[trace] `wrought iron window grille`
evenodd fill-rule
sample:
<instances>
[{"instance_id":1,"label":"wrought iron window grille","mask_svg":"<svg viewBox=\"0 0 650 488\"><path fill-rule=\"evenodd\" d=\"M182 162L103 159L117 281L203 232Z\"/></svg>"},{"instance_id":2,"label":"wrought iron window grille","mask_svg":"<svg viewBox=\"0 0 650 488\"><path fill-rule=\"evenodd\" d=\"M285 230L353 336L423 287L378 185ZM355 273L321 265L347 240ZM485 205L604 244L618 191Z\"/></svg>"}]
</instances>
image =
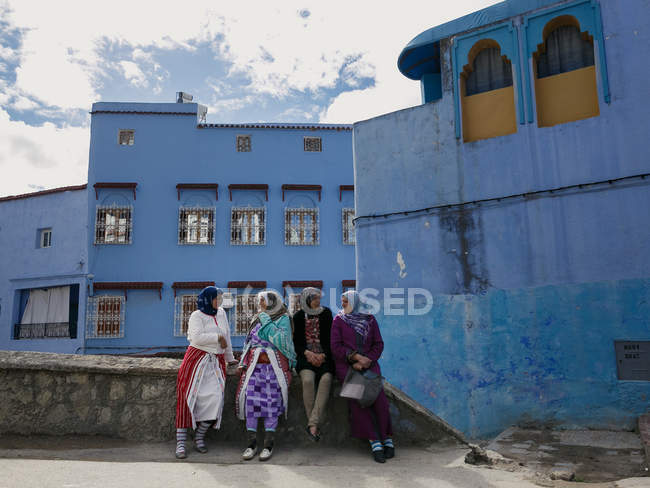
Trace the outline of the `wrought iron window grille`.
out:
<instances>
[{"instance_id":1,"label":"wrought iron window grille","mask_svg":"<svg viewBox=\"0 0 650 488\"><path fill-rule=\"evenodd\" d=\"M87 307L86 322L87 324L86 337L95 339L106 338L124 338L125 309L125 300L124 296L118 295L101 295L87 298Z\"/></svg>"},{"instance_id":2,"label":"wrought iron window grille","mask_svg":"<svg viewBox=\"0 0 650 488\"><path fill-rule=\"evenodd\" d=\"M356 241L354 225L354 221L355 213L354 208L342 208L342 229L343 237L342 235L344 245L355 245Z\"/></svg>"},{"instance_id":3,"label":"wrought iron window grille","mask_svg":"<svg viewBox=\"0 0 650 488\"><path fill-rule=\"evenodd\" d=\"M120 129L118 132L118 144L122 146L130 146L134 145L134 130L130 129Z\"/></svg>"},{"instance_id":4,"label":"wrought iron window grille","mask_svg":"<svg viewBox=\"0 0 650 488\"><path fill-rule=\"evenodd\" d=\"M265 245L266 241L266 228L265 207L233 207L231 210L231 245Z\"/></svg>"},{"instance_id":5,"label":"wrought iron window grille","mask_svg":"<svg viewBox=\"0 0 650 488\"><path fill-rule=\"evenodd\" d=\"M319 208L285 208L285 245L297 246L306 245L319 245L319 239L320 235L319 228Z\"/></svg>"},{"instance_id":6,"label":"wrought iron window grille","mask_svg":"<svg viewBox=\"0 0 650 488\"><path fill-rule=\"evenodd\" d=\"M132 220L133 206L122 206L112 205L110 206L96 206L95 233L94 244L132 244Z\"/></svg>"},{"instance_id":7,"label":"wrought iron window grille","mask_svg":"<svg viewBox=\"0 0 650 488\"><path fill-rule=\"evenodd\" d=\"M305 136L304 139L304 152L322 152L322 141L321 137Z\"/></svg>"},{"instance_id":8,"label":"wrought iron window grille","mask_svg":"<svg viewBox=\"0 0 650 488\"><path fill-rule=\"evenodd\" d=\"M236 135L236 146L237 152L251 152L251 135Z\"/></svg>"},{"instance_id":9,"label":"wrought iron window grille","mask_svg":"<svg viewBox=\"0 0 650 488\"><path fill-rule=\"evenodd\" d=\"M197 302L198 294L184 294L175 296L174 332L174 336L179 337L187 336L189 319L191 314L197 309Z\"/></svg>"},{"instance_id":10,"label":"wrought iron window grille","mask_svg":"<svg viewBox=\"0 0 650 488\"><path fill-rule=\"evenodd\" d=\"M215 227L215 207L200 207L179 207L178 237L178 245L214 245Z\"/></svg>"}]
</instances>

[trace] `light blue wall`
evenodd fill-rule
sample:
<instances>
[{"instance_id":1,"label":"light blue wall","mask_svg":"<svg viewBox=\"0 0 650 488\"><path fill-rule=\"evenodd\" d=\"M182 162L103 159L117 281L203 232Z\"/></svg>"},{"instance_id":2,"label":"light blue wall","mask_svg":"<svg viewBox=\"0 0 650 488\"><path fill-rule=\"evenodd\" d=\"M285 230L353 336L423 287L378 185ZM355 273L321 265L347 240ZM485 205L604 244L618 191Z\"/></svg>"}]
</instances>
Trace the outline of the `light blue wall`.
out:
<instances>
[{"instance_id":1,"label":"light blue wall","mask_svg":"<svg viewBox=\"0 0 650 488\"><path fill-rule=\"evenodd\" d=\"M125 336L121 339L96 339L87 341L86 352L102 352L114 347L137 349L187 345L186 338L173 336L174 306L172 283L176 281L215 281L217 286L225 287L228 281L266 280L269 287L281 290L282 280L323 280L325 289L341 287L341 280L355 278L354 247L342 245L341 208L353 206L353 192L343 192L343 201L339 202L339 185L353 184L351 126L329 131L325 125L315 129L198 128L194 116L154 114L94 113L92 117L88 199L88 221L94 230L96 205L122 201L133 206L133 243L129 245L94 245L92 231L88 235L90 271L96 282L117 281L163 281L162 301L154 291L129 291L126 306ZM178 208L184 204L216 207L215 245L211 246L178 246ZM266 246L230 246L230 207L266 205ZM320 207L320 246L285 246L284 241L284 207L304 205ZM116 182L138 182L136 201L130 191L102 189L96 201L93 183ZM219 198L217 202L213 191L181 191L181 201L177 200L176 183L219 183ZM316 192L287 192L282 202L281 184L319 184L323 186L321 203ZM228 194L228 184L269 184L269 201L265 201L264 192L235 190L232 203ZM315 153L303 151L303 136L322 136L323 152ZM93 111L142 110L139 104L94 104ZM118 129L135 129L135 146L124 147L117 144ZM236 153L236 137L239 133L252 135L252 152ZM147 104L146 111L175 111L174 106L185 108L196 104Z\"/></svg>"},{"instance_id":2,"label":"light blue wall","mask_svg":"<svg viewBox=\"0 0 650 488\"><path fill-rule=\"evenodd\" d=\"M86 215L87 195L84 190L78 190L4 201L0 202L0 275L0 349L72 353L83 345L85 312L87 253L87 236ZM19 319L19 298L21 289L80 284L78 326L76 339L65 339L61 338L18 340L13 340L13 326ZM52 227L52 246L48 248L38 248L38 229Z\"/></svg>"},{"instance_id":3,"label":"light blue wall","mask_svg":"<svg viewBox=\"0 0 650 488\"><path fill-rule=\"evenodd\" d=\"M434 309L422 316L378 315L386 346L382 364L387 379L471 437L489 436L516 422L544 423L569 427L633 428L636 416L650 405L650 383L617 381L613 340L650 340L649 314L650 284L650 212L650 178L530 198L421 214L358 221L357 232L357 287L422 287L434 295ZM600 117L539 129L535 123L518 126L517 134L469 143L456 140L449 43L443 40L443 98L439 101L354 124L354 149L357 216L422 208L604 180L650 172L646 149L650 67L637 61L650 56L650 13L642 0L600 1L612 99L610 106L600 99ZM398 265L398 251L406 267Z\"/></svg>"}]
</instances>

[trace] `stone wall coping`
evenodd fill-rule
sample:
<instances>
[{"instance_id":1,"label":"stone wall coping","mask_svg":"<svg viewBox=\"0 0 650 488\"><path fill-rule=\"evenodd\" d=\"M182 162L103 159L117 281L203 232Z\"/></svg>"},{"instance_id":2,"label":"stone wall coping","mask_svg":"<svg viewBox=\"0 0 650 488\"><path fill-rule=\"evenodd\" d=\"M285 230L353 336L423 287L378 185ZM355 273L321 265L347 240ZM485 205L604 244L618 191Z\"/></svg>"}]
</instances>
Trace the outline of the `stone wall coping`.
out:
<instances>
[{"instance_id":1,"label":"stone wall coping","mask_svg":"<svg viewBox=\"0 0 650 488\"><path fill-rule=\"evenodd\" d=\"M182 360L163 358L138 358L103 355L86 355L64 354L24 351L4 351L0 352L0 370L38 370L80 373L94 373L118 375L139 375L176 376Z\"/></svg>"}]
</instances>

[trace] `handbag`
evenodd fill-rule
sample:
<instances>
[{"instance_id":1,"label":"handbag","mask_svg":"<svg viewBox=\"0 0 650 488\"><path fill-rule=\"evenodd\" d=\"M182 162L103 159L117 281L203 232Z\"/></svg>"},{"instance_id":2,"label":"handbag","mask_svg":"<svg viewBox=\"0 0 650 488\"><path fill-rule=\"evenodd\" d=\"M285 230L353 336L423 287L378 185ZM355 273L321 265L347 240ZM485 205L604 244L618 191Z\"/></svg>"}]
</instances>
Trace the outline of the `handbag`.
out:
<instances>
[{"instance_id":1,"label":"handbag","mask_svg":"<svg viewBox=\"0 0 650 488\"><path fill-rule=\"evenodd\" d=\"M368 370L361 372L349 367L341 389L340 397L351 399L358 401L362 408L366 408L374 403L383 388L383 376Z\"/></svg>"}]
</instances>

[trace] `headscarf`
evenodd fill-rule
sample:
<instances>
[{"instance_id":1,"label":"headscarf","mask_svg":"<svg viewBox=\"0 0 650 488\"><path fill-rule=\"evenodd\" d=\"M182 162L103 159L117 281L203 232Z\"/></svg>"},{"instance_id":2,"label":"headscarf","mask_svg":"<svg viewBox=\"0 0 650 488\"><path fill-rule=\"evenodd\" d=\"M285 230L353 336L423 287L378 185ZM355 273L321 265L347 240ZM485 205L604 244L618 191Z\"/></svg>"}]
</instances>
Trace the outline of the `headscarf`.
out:
<instances>
[{"instance_id":1,"label":"headscarf","mask_svg":"<svg viewBox=\"0 0 650 488\"><path fill-rule=\"evenodd\" d=\"M212 316L216 315L218 310L213 307L212 303L215 298L223 294L222 290L214 286L208 286L202 290L198 296L197 301L197 305L199 310L204 313Z\"/></svg>"},{"instance_id":2,"label":"headscarf","mask_svg":"<svg viewBox=\"0 0 650 488\"><path fill-rule=\"evenodd\" d=\"M284 304L281 296L276 291L270 290L266 290L258 293L258 298L264 298L266 303L267 307L265 311L271 318L271 320L275 321L284 314L288 314L288 310Z\"/></svg>"},{"instance_id":3,"label":"headscarf","mask_svg":"<svg viewBox=\"0 0 650 488\"><path fill-rule=\"evenodd\" d=\"M265 340L274 345L285 358L289 361L290 367L294 367L296 362L296 355L292 337L293 335L293 323L287 309L284 304L280 295L274 291L271 290L258 293L258 298L264 298L267 306L265 312L276 325L275 327L270 327L270 321L259 329L258 335L260 339ZM261 322L259 317L262 312L259 312L252 321L250 330L254 327L256 323ZM286 315L286 321L280 319Z\"/></svg>"},{"instance_id":4,"label":"headscarf","mask_svg":"<svg viewBox=\"0 0 650 488\"><path fill-rule=\"evenodd\" d=\"M274 322L285 314L290 317L288 310L284 304L280 295L276 292L272 290L268 290L257 293L257 299L264 298L267 306L267 309L263 312L267 313ZM259 321L259 313L256 313L249 325L249 333ZM293 323L291 320L291 327L293 331Z\"/></svg>"},{"instance_id":5,"label":"headscarf","mask_svg":"<svg viewBox=\"0 0 650 488\"><path fill-rule=\"evenodd\" d=\"M311 287L307 287L302 290L300 301L300 305L302 310L304 311L305 315L320 315L323 310L323 306L319 306L318 308L313 308L311 305L312 299L317 296L320 297L321 295L321 290L317 288Z\"/></svg>"},{"instance_id":6,"label":"headscarf","mask_svg":"<svg viewBox=\"0 0 650 488\"><path fill-rule=\"evenodd\" d=\"M348 301L352 306L352 310L348 313L343 310L340 311L338 315L346 324L355 330L359 334L365 338L368 334L371 315L361 312L362 304L360 296L358 292L353 290L342 293L342 297L346 297Z\"/></svg>"}]
</instances>

